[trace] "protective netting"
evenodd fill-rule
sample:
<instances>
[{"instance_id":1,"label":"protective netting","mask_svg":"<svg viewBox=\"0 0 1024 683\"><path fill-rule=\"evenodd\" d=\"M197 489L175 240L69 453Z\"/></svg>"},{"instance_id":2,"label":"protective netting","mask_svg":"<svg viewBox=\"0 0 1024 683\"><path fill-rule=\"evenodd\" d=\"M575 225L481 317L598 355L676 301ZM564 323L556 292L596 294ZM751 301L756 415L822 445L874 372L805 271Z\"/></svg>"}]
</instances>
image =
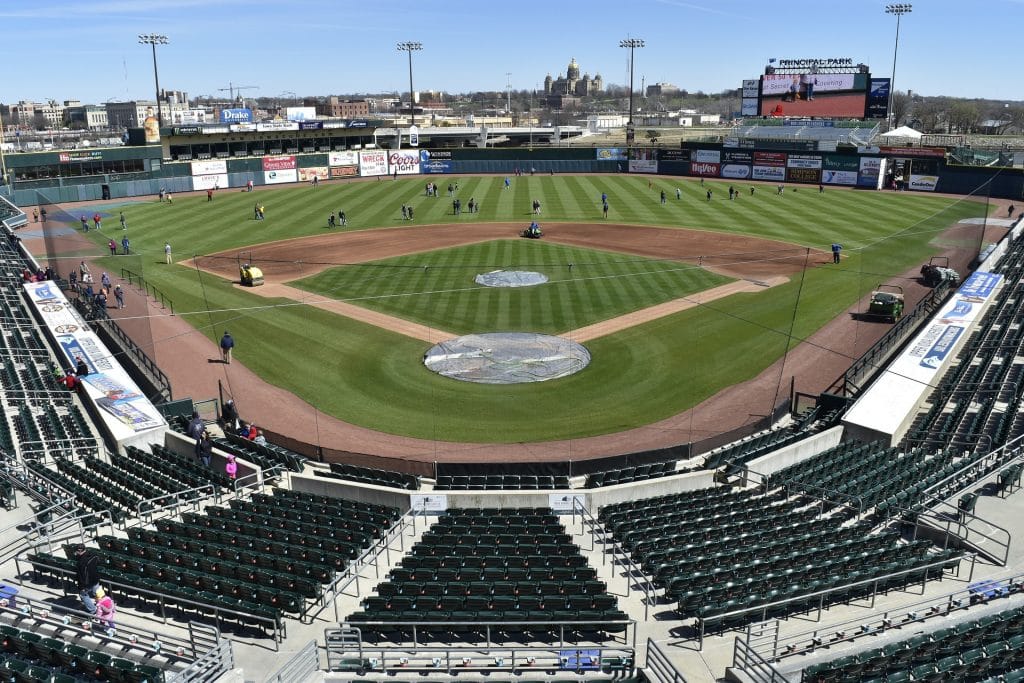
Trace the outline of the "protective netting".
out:
<instances>
[{"instance_id":1,"label":"protective netting","mask_svg":"<svg viewBox=\"0 0 1024 683\"><path fill-rule=\"evenodd\" d=\"M523 287L539 285L548 282L548 277L542 273L530 271L513 271L498 270L485 273L475 276L475 283L490 287Z\"/></svg>"},{"instance_id":2,"label":"protective netting","mask_svg":"<svg viewBox=\"0 0 1024 683\"><path fill-rule=\"evenodd\" d=\"M546 381L571 375L587 367L591 358L586 348L580 344L560 337L533 333L487 333L461 336L435 345L423 357L427 368L444 376L462 381L491 384L509 384Z\"/></svg>"}]
</instances>

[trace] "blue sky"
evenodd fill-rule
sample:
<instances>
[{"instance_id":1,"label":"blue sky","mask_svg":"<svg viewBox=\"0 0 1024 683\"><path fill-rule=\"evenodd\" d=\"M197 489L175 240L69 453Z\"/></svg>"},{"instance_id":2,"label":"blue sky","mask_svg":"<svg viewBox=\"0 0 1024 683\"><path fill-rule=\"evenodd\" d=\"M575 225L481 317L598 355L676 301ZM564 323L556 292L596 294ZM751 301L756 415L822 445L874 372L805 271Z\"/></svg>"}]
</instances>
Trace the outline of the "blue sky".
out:
<instances>
[{"instance_id":1,"label":"blue sky","mask_svg":"<svg viewBox=\"0 0 1024 683\"><path fill-rule=\"evenodd\" d=\"M165 33L171 44L158 47L161 86L198 95L221 95L219 89L233 85L260 86L244 95L267 96L408 91L407 55L395 49L396 41L421 41L424 50L414 54L415 88L461 92L480 90L528 89L541 85L547 72L557 77L574 56L584 72L601 73L606 83L628 84L628 51L617 46L624 37L644 38L647 46L636 53L636 84L666 81L692 91L718 92L760 74L768 58L848 57L870 65L874 76L885 77L891 73L896 23L881 1L747 0L517 0L502 2L295 0L6 0L0 4L5 67L0 82L0 102L77 99L87 102L153 97L151 49L136 42L138 33ZM901 22L896 87L922 93L1019 101L1024 99L1024 81L1019 72L1019 33L1024 24L1024 0L921 0Z\"/></svg>"}]
</instances>

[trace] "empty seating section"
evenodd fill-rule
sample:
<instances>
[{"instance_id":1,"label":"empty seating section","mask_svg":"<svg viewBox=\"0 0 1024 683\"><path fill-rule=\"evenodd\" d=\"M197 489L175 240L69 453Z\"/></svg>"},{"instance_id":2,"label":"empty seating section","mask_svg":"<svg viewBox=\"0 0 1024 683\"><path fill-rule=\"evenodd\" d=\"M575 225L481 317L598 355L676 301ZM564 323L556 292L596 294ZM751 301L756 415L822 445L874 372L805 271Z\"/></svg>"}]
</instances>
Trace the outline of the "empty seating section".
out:
<instances>
[{"instance_id":1,"label":"empty seating section","mask_svg":"<svg viewBox=\"0 0 1024 683\"><path fill-rule=\"evenodd\" d=\"M415 475L399 472L339 463L330 463L330 472L324 472L319 470L314 473L317 475L375 485L408 490L418 490L420 486L420 479Z\"/></svg>"},{"instance_id":2,"label":"empty seating section","mask_svg":"<svg viewBox=\"0 0 1024 683\"><path fill-rule=\"evenodd\" d=\"M137 470L146 469L181 485L180 490L192 489L211 484L222 489L231 489L232 483L225 473L211 469L198 462L195 458L181 455L163 446L153 444L151 453L133 446L127 446L124 457L113 460L130 475Z\"/></svg>"},{"instance_id":3,"label":"empty seating section","mask_svg":"<svg viewBox=\"0 0 1024 683\"><path fill-rule=\"evenodd\" d=\"M295 472L302 472L306 458L288 449L269 443L258 444L243 437L233 434L227 434L223 437L213 439L214 444L220 449L233 454L257 465L265 471L275 468L283 468Z\"/></svg>"},{"instance_id":4,"label":"empty seating section","mask_svg":"<svg viewBox=\"0 0 1024 683\"><path fill-rule=\"evenodd\" d=\"M723 487L605 506L598 517L641 567L677 605L681 617L699 617L707 627L734 628L762 618L763 610L720 620L727 613L760 607L947 559L949 568L956 565L959 555L953 552L931 553L929 542L900 543L898 533L876 533L866 524L844 526L841 519L819 517L820 506L786 500L779 490L764 496L748 491L733 492ZM771 611L771 616L783 616L817 606L818 599L791 602ZM942 567L903 578L879 587L884 590L942 575ZM849 599L850 595L837 595L832 600Z\"/></svg>"},{"instance_id":5,"label":"empty seating section","mask_svg":"<svg viewBox=\"0 0 1024 683\"><path fill-rule=\"evenodd\" d=\"M503 474L494 474L490 475L438 475L434 490L500 490L505 489L530 490L569 489L570 484L567 476Z\"/></svg>"},{"instance_id":6,"label":"empty seating section","mask_svg":"<svg viewBox=\"0 0 1024 683\"><path fill-rule=\"evenodd\" d=\"M77 504L96 513L108 512L115 523L121 523L132 511L134 506L139 500L118 490L116 498L109 497L104 493L91 487L90 483L80 483L78 479L60 470L49 469L37 461L26 461L26 466L29 471L46 478L74 495ZM97 519L85 519L86 523L96 523ZM95 478L90 478L89 482L96 482Z\"/></svg>"},{"instance_id":7,"label":"empty seating section","mask_svg":"<svg viewBox=\"0 0 1024 683\"><path fill-rule=\"evenodd\" d=\"M128 528L128 539L105 535L97 538L105 579L119 586L119 592L149 602L160 594L175 599L187 610L207 605L277 621L285 614L302 614L308 602L321 597L324 585L383 534L398 517L397 509L275 489L280 495L257 494L252 501L233 499L230 508L210 506L202 513L184 513L181 521L157 519L156 529L137 527ZM28 556L36 572L58 578L73 570L73 561L57 555L38 553Z\"/></svg>"},{"instance_id":8,"label":"empty seating section","mask_svg":"<svg viewBox=\"0 0 1024 683\"><path fill-rule=\"evenodd\" d=\"M648 464L622 468L588 475L585 484L586 488L593 488L640 481L672 475L679 473L676 460L665 462Z\"/></svg>"},{"instance_id":9,"label":"empty seating section","mask_svg":"<svg viewBox=\"0 0 1024 683\"><path fill-rule=\"evenodd\" d=\"M92 648L10 625L0 625L0 641L2 648L0 655L0 674L6 680L21 683L74 683L85 680L110 681L120 683L161 683L164 679L164 670L160 667L109 654L98 648Z\"/></svg>"},{"instance_id":10,"label":"empty seating section","mask_svg":"<svg viewBox=\"0 0 1024 683\"><path fill-rule=\"evenodd\" d=\"M870 681L887 680L952 681L960 680L979 681L998 677L1013 671L1024 669L1024 607L997 613L901 641L882 647L806 668L802 674L802 680L811 683L830 681Z\"/></svg>"},{"instance_id":11,"label":"empty seating section","mask_svg":"<svg viewBox=\"0 0 1024 683\"><path fill-rule=\"evenodd\" d=\"M617 608L616 598L609 594L555 515L548 508L491 510L469 509L451 511L440 517L377 589L377 594L364 599L362 611L351 615L347 621L375 635L398 641L410 638L410 628L373 625L366 622L445 622L426 630L450 634L473 641L484 631L478 622L503 622L491 632L526 634L536 638L555 635L585 634L588 639L603 640L611 633L624 632L626 624L605 623L625 621L627 616ZM512 625L507 622L537 622L533 625Z\"/></svg>"},{"instance_id":12,"label":"empty seating section","mask_svg":"<svg viewBox=\"0 0 1024 683\"><path fill-rule=\"evenodd\" d=\"M787 427L772 430L724 447L708 453L705 459L704 467L708 469L715 469L724 465L730 465L739 466L782 447L806 437L807 433Z\"/></svg>"},{"instance_id":13,"label":"empty seating section","mask_svg":"<svg viewBox=\"0 0 1024 683\"><path fill-rule=\"evenodd\" d=\"M832 127L808 126L801 126L792 121L783 127L781 119L776 125L771 125L770 120L758 119L757 123L740 125L730 131L728 138L764 140L817 140L866 144L875 136L879 129L877 124L861 122L842 122L846 124Z\"/></svg>"},{"instance_id":14,"label":"empty seating section","mask_svg":"<svg viewBox=\"0 0 1024 683\"><path fill-rule=\"evenodd\" d=\"M847 442L772 475L771 482L826 498L834 503L846 503L864 511L874 507L885 518L903 510L919 508L926 490L961 468L962 459L952 450L929 452L919 449L906 452L896 448L887 447L881 442L862 444Z\"/></svg>"}]
</instances>

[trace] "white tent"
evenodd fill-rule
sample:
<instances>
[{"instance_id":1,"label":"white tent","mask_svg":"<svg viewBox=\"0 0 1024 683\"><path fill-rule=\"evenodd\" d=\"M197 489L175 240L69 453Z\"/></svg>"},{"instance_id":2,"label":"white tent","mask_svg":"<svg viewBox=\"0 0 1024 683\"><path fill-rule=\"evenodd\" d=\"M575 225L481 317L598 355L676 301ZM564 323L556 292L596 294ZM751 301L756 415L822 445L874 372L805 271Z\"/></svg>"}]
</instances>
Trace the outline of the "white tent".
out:
<instances>
[{"instance_id":1,"label":"white tent","mask_svg":"<svg viewBox=\"0 0 1024 683\"><path fill-rule=\"evenodd\" d=\"M902 126L882 134L881 137L886 138L901 138L920 139L923 134L907 126Z\"/></svg>"}]
</instances>

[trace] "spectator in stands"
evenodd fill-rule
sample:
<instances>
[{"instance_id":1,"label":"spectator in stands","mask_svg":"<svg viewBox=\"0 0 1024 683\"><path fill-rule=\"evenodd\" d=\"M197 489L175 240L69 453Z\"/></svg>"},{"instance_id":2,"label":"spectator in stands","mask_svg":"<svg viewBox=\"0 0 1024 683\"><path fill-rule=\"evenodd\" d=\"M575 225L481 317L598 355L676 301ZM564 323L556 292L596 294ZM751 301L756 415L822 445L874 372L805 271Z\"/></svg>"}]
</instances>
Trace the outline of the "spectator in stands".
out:
<instances>
[{"instance_id":1,"label":"spectator in stands","mask_svg":"<svg viewBox=\"0 0 1024 683\"><path fill-rule=\"evenodd\" d=\"M186 434L190 437L197 440L200 438L205 430L204 424L202 419L197 411L193 411L191 418L186 428Z\"/></svg>"},{"instance_id":2,"label":"spectator in stands","mask_svg":"<svg viewBox=\"0 0 1024 683\"><path fill-rule=\"evenodd\" d=\"M85 274L90 273L90 269L84 260L80 262L79 268L80 274L84 276Z\"/></svg>"},{"instance_id":3,"label":"spectator in stands","mask_svg":"<svg viewBox=\"0 0 1024 683\"><path fill-rule=\"evenodd\" d=\"M235 480L237 476L237 464L234 455L228 454L226 457L225 471L230 480Z\"/></svg>"},{"instance_id":4,"label":"spectator in stands","mask_svg":"<svg viewBox=\"0 0 1024 683\"><path fill-rule=\"evenodd\" d=\"M226 364L231 364L232 350L235 346L235 342L233 338L226 329L220 343L220 347L222 354L222 361Z\"/></svg>"},{"instance_id":5,"label":"spectator in stands","mask_svg":"<svg viewBox=\"0 0 1024 683\"><path fill-rule=\"evenodd\" d=\"M245 436L248 440L253 441L256 437L258 433L257 427L253 424L249 424Z\"/></svg>"},{"instance_id":6,"label":"spectator in stands","mask_svg":"<svg viewBox=\"0 0 1024 683\"><path fill-rule=\"evenodd\" d=\"M208 432L204 430L197 442L197 457L204 466L210 467L211 458L212 456L213 444Z\"/></svg>"},{"instance_id":7,"label":"spectator in stands","mask_svg":"<svg viewBox=\"0 0 1024 683\"><path fill-rule=\"evenodd\" d=\"M97 587L95 594L96 598L96 615L100 621L101 626L105 628L108 637L114 637L116 633L114 618L116 606L111 597L106 593L102 587Z\"/></svg>"},{"instance_id":8,"label":"spectator in stands","mask_svg":"<svg viewBox=\"0 0 1024 683\"><path fill-rule=\"evenodd\" d=\"M91 280L85 282L85 288L83 292L83 295L86 300L90 300L94 297L94 292Z\"/></svg>"},{"instance_id":9,"label":"spectator in stands","mask_svg":"<svg viewBox=\"0 0 1024 683\"><path fill-rule=\"evenodd\" d=\"M267 441L264 435L262 430L258 430L256 435L254 439L253 438L254 443L261 445L266 445Z\"/></svg>"},{"instance_id":10,"label":"spectator in stands","mask_svg":"<svg viewBox=\"0 0 1024 683\"><path fill-rule=\"evenodd\" d=\"M69 391L75 391L80 383L72 370L67 369L61 381Z\"/></svg>"},{"instance_id":11,"label":"spectator in stands","mask_svg":"<svg viewBox=\"0 0 1024 683\"><path fill-rule=\"evenodd\" d=\"M34 282L34 276L28 268L23 268L22 278L24 282Z\"/></svg>"},{"instance_id":12,"label":"spectator in stands","mask_svg":"<svg viewBox=\"0 0 1024 683\"><path fill-rule=\"evenodd\" d=\"M239 417L238 411L233 399L228 399L222 408L221 414L222 428L227 432L236 430L238 425Z\"/></svg>"},{"instance_id":13,"label":"spectator in stands","mask_svg":"<svg viewBox=\"0 0 1024 683\"><path fill-rule=\"evenodd\" d=\"M69 290L77 292L78 290L78 274L77 270L72 270L69 274L68 278Z\"/></svg>"},{"instance_id":14,"label":"spectator in stands","mask_svg":"<svg viewBox=\"0 0 1024 683\"><path fill-rule=\"evenodd\" d=\"M104 315L107 313L107 297L104 290L102 288L96 296L94 304L96 309L97 314Z\"/></svg>"},{"instance_id":15,"label":"spectator in stands","mask_svg":"<svg viewBox=\"0 0 1024 683\"><path fill-rule=\"evenodd\" d=\"M79 377L83 377L88 375L90 371L88 365L81 356L76 356L76 365L75 374Z\"/></svg>"},{"instance_id":16,"label":"spectator in stands","mask_svg":"<svg viewBox=\"0 0 1024 683\"><path fill-rule=\"evenodd\" d=\"M50 281L56 279L56 274L52 266L48 264L44 272L45 278L46 281Z\"/></svg>"},{"instance_id":17,"label":"spectator in stands","mask_svg":"<svg viewBox=\"0 0 1024 683\"><path fill-rule=\"evenodd\" d=\"M90 614L95 614L97 609L95 599L96 592L99 587L99 557L82 543L75 547L76 579L80 598L86 611Z\"/></svg>"}]
</instances>

